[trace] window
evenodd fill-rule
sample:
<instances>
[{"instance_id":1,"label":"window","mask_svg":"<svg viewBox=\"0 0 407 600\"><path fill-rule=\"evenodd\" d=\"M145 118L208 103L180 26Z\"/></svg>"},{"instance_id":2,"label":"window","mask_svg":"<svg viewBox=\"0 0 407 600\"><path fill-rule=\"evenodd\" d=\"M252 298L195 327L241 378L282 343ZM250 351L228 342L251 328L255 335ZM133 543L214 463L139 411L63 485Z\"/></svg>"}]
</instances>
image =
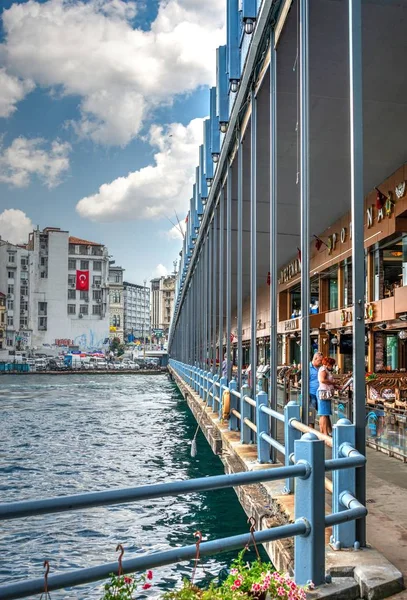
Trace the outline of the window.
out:
<instances>
[{"instance_id":1,"label":"window","mask_svg":"<svg viewBox=\"0 0 407 600\"><path fill-rule=\"evenodd\" d=\"M10 294L14 294L14 285L8 285L8 292L6 293Z\"/></svg>"},{"instance_id":2,"label":"window","mask_svg":"<svg viewBox=\"0 0 407 600\"><path fill-rule=\"evenodd\" d=\"M23 271L20 276L21 280L24 281L28 280L28 273ZM41 277L43 276L41 272Z\"/></svg>"},{"instance_id":3,"label":"window","mask_svg":"<svg viewBox=\"0 0 407 600\"><path fill-rule=\"evenodd\" d=\"M38 329L41 330L47 330L47 317L39 317L38 322Z\"/></svg>"},{"instance_id":4,"label":"window","mask_svg":"<svg viewBox=\"0 0 407 600\"><path fill-rule=\"evenodd\" d=\"M47 315L47 302L39 302L38 305L38 314L41 315Z\"/></svg>"},{"instance_id":5,"label":"window","mask_svg":"<svg viewBox=\"0 0 407 600\"><path fill-rule=\"evenodd\" d=\"M12 300L7 300L7 309L9 310L13 310L14 305L14 301Z\"/></svg>"},{"instance_id":6,"label":"window","mask_svg":"<svg viewBox=\"0 0 407 600\"><path fill-rule=\"evenodd\" d=\"M7 325L9 326L13 326L13 316L8 316L7 319Z\"/></svg>"},{"instance_id":7,"label":"window","mask_svg":"<svg viewBox=\"0 0 407 600\"><path fill-rule=\"evenodd\" d=\"M22 286L21 285L20 292L22 296L27 296L28 294L28 286L26 285Z\"/></svg>"},{"instance_id":8,"label":"window","mask_svg":"<svg viewBox=\"0 0 407 600\"><path fill-rule=\"evenodd\" d=\"M47 257L42 256L40 259L40 265L43 266L47 266L48 261Z\"/></svg>"},{"instance_id":9,"label":"window","mask_svg":"<svg viewBox=\"0 0 407 600\"><path fill-rule=\"evenodd\" d=\"M115 283L121 283L121 276L120 274L116 274L115 277Z\"/></svg>"},{"instance_id":10,"label":"window","mask_svg":"<svg viewBox=\"0 0 407 600\"><path fill-rule=\"evenodd\" d=\"M76 290L74 289L68 289L68 300L75 300L76 298Z\"/></svg>"},{"instance_id":11,"label":"window","mask_svg":"<svg viewBox=\"0 0 407 600\"><path fill-rule=\"evenodd\" d=\"M74 275L68 275L68 284L69 286L76 285L76 276Z\"/></svg>"},{"instance_id":12,"label":"window","mask_svg":"<svg viewBox=\"0 0 407 600\"><path fill-rule=\"evenodd\" d=\"M89 270L89 261L87 260L81 260L80 263L80 269L83 270Z\"/></svg>"},{"instance_id":13,"label":"window","mask_svg":"<svg viewBox=\"0 0 407 600\"><path fill-rule=\"evenodd\" d=\"M96 271L101 271L102 269L102 262L100 261L94 261L93 264L93 270Z\"/></svg>"},{"instance_id":14,"label":"window","mask_svg":"<svg viewBox=\"0 0 407 600\"><path fill-rule=\"evenodd\" d=\"M76 259L69 259L68 262L68 269L71 270L75 270L76 268Z\"/></svg>"},{"instance_id":15,"label":"window","mask_svg":"<svg viewBox=\"0 0 407 600\"><path fill-rule=\"evenodd\" d=\"M28 318L26 317L21 316L20 319L20 327L27 327L28 325Z\"/></svg>"},{"instance_id":16,"label":"window","mask_svg":"<svg viewBox=\"0 0 407 600\"><path fill-rule=\"evenodd\" d=\"M79 248L79 254L83 255L87 254L87 246L85 245L80 245Z\"/></svg>"},{"instance_id":17,"label":"window","mask_svg":"<svg viewBox=\"0 0 407 600\"><path fill-rule=\"evenodd\" d=\"M76 313L76 305L74 304L68 304L67 309L68 315L75 315Z\"/></svg>"},{"instance_id":18,"label":"window","mask_svg":"<svg viewBox=\"0 0 407 600\"><path fill-rule=\"evenodd\" d=\"M112 318L112 326L115 327L116 327L117 323L116 322L116 315L113 315Z\"/></svg>"},{"instance_id":19,"label":"window","mask_svg":"<svg viewBox=\"0 0 407 600\"><path fill-rule=\"evenodd\" d=\"M95 256L102 256L103 254L103 248L100 246L93 246L91 250L91 254Z\"/></svg>"},{"instance_id":20,"label":"window","mask_svg":"<svg viewBox=\"0 0 407 600\"><path fill-rule=\"evenodd\" d=\"M42 279L43 278L47 278L47 273L46 271L42 271L40 275Z\"/></svg>"},{"instance_id":21,"label":"window","mask_svg":"<svg viewBox=\"0 0 407 600\"><path fill-rule=\"evenodd\" d=\"M28 302L26 301L21 301L20 304L20 312L23 311L27 311L28 309Z\"/></svg>"},{"instance_id":22,"label":"window","mask_svg":"<svg viewBox=\"0 0 407 600\"><path fill-rule=\"evenodd\" d=\"M80 310L79 312L84 315L88 315L88 305L86 304L82 304L84 305L80 305Z\"/></svg>"},{"instance_id":23,"label":"window","mask_svg":"<svg viewBox=\"0 0 407 600\"><path fill-rule=\"evenodd\" d=\"M11 338L7 338L6 341L6 345L9 346L13 346L13 339Z\"/></svg>"},{"instance_id":24,"label":"window","mask_svg":"<svg viewBox=\"0 0 407 600\"><path fill-rule=\"evenodd\" d=\"M92 314L95 315L101 315L102 313L102 306L101 304L97 304L92 306Z\"/></svg>"},{"instance_id":25,"label":"window","mask_svg":"<svg viewBox=\"0 0 407 600\"><path fill-rule=\"evenodd\" d=\"M97 275L98 276L93 276L93 283L94 285L98 284L101 285L102 280L101 276Z\"/></svg>"},{"instance_id":26,"label":"window","mask_svg":"<svg viewBox=\"0 0 407 600\"><path fill-rule=\"evenodd\" d=\"M73 244L69 244L69 254L74 254L76 253L75 249L75 245Z\"/></svg>"},{"instance_id":27,"label":"window","mask_svg":"<svg viewBox=\"0 0 407 600\"><path fill-rule=\"evenodd\" d=\"M28 258L24 257L22 257L21 260L21 267L25 267L28 266Z\"/></svg>"},{"instance_id":28,"label":"window","mask_svg":"<svg viewBox=\"0 0 407 600\"><path fill-rule=\"evenodd\" d=\"M98 300L102 299L102 290L93 290L93 300Z\"/></svg>"},{"instance_id":29,"label":"window","mask_svg":"<svg viewBox=\"0 0 407 600\"><path fill-rule=\"evenodd\" d=\"M87 291L80 291L80 300L87 300L89 299L89 295Z\"/></svg>"},{"instance_id":30,"label":"window","mask_svg":"<svg viewBox=\"0 0 407 600\"><path fill-rule=\"evenodd\" d=\"M14 271L8 271L8 279L14 279Z\"/></svg>"},{"instance_id":31,"label":"window","mask_svg":"<svg viewBox=\"0 0 407 600\"><path fill-rule=\"evenodd\" d=\"M15 263L15 253L9 252L8 255L8 262L11 263Z\"/></svg>"}]
</instances>

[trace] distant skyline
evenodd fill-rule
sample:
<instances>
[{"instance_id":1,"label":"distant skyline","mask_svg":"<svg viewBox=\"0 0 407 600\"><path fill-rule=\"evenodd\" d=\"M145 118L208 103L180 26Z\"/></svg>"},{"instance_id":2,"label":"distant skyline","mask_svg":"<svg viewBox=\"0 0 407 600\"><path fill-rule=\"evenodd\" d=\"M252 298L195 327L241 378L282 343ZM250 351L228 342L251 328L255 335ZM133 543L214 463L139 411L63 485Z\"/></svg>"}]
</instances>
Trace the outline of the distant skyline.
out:
<instances>
[{"instance_id":1,"label":"distant skyline","mask_svg":"<svg viewBox=\"0 0 407 600\"><path fill-rule=\"evenodd\" d=\"M217 0L135 0L30 0L22 2L3 0L0 27L0 236L14 243L24 242L32 228L51 226L69 230L71 235L105 244L116 263L124 268L126 281L138 283L172 271L181 247L180 234L170 221L176 222L175 211L182 221L186 216L202 135L202 119L208 115L210 85L214 84L216 69L215 49L225 41L225 2Z\"/></svg>"}]
</instances>

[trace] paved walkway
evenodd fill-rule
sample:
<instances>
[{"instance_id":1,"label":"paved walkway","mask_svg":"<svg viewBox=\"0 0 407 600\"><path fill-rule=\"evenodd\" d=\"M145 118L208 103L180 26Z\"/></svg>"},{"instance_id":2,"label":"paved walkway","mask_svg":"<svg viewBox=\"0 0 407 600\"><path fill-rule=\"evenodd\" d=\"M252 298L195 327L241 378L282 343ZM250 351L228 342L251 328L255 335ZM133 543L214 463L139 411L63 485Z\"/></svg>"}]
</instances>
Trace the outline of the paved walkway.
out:
<instances>
[{"instance_id":1,"label":"paved walkway","mask_svg":"<svg viewBox=\"0 0 407 600\"><path fill-rule=\"evenodd\" d=\"M368 448L367 453L367 505L369 512L367 519L367 540L402 572L407 587L407 465L382 453ZM407 590L394 598L407 599Z\"/></svg>"}]
</instances>

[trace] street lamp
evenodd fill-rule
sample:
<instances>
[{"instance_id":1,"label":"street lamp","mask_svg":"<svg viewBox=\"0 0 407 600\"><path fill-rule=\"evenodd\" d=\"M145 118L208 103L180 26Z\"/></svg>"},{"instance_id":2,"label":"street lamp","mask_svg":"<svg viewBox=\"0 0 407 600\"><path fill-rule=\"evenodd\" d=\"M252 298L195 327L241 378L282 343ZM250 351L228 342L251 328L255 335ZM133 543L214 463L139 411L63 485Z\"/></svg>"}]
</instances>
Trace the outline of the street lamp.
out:
<instances>
[{"instance_id":1,"label":"street lamp","mask_svg":"<svg viewBox=\"0 0 407 600\"><path fill-rule=\"evenodd\" d=\"M143 324L143 357L145 361L146 353L146 339L145 334L146 308L146 280L145 278L143 282L144 284L144 297Z\"/></svg>"}]
</instances>

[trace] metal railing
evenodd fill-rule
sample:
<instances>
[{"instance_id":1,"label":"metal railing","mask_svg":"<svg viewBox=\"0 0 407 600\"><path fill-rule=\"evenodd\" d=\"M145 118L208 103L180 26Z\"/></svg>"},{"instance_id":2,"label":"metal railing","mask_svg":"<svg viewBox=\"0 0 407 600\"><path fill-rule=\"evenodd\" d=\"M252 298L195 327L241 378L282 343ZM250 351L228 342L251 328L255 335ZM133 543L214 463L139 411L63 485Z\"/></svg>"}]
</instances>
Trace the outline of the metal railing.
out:
<instances>
[{"instance_id":1,"label":"metal railing","mask_svg":"<svg viewBox=\"0 0 407 600\"><path fill-rule=\"evenodd\" d=\"M297 480L295 499L295 522L254 533L255 543L264 543L294 536L294 577L299 586L311 581L318 585L325 582L325 527L342 528L365 516L367 512L350 491L344 489L338 499L335 512L323 518L324 510L323 478L326 469L340 474L343 469L355 468L363 462L360 456L351 446L347 447L348 457L325 463L323 442L311 433L295 441L295 464L276 468L224 475L131 488L0 504L0 520L16 519L38 515L71 511L147 500L164 497L240 486L269 481L276 481L288 478ZM196 544L150 554L123 561L122 566L124 574L145 570L193 559L196 555ZM90 583L106 578L117 571L117 563L107 563L99 565L49 576L47 582L49 591ZM12 600L42 593L44 589L44 578L39 578L0 586L0 599ZM207 556L244 547L252 542L251 533L201 543L200 556ZM310 561L308 556L314 556L314 560Z\"/></svg>"},{"instance_id":2,"label":"metal railing","mask_svg":"<svg viewBox=\"0 0 407 600\"><path fill-rule=\"evenodd\" d=\"M263 391L259 391L254 399L250 397L250 388L245 384L237 391L237 382L233 379L228 383L226 376L219 379L218 375L171 359L170 366L200 397L222 420L223 393L217 398L213 391L214 387L230 392L229 430L240 431L240 440L242 444L256 443L258 463L271 463L271 448L276 449L287 467L293 463L296 442L300 439L302 434L312 435L322 443L332 449L332 460L326 461L326 472L330 471L330 464L336 464L332 481L324 476L323 480L325 489L332 494L332 502L336 510L340 510L341 504L338 499L345 490L355 491L356 484L355 469L364 465L367 459L355 449L356 427L346 418L339 419L333 430L333 437L325 435L301 423L301 406L291 400L284 408L283 415L268 406L268 395ZM334 527L332 539L336 547L351 547L357 542L355 523L340 527ZM284 424L284 444L270 435L270 418ZM295 480L291 477L286 477L285 493L295 493ZM252 419L253 408L256 408ZM336 470L342 474L337 476Z\"/></svg>"}]
</instances>

